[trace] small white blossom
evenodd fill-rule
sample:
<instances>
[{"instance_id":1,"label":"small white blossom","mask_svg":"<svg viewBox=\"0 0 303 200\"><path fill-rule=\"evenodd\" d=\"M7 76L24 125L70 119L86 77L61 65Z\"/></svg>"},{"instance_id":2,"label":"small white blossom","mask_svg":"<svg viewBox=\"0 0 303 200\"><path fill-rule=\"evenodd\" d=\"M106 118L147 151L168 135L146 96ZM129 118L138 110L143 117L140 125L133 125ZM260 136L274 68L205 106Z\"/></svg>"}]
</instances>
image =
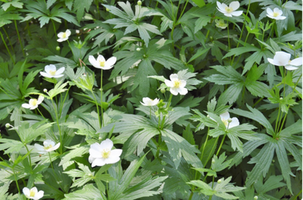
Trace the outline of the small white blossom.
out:
<instances>
[{"instance_id":1,"label":"small white blossom","mask_svg":"<svg viewBox=\"0 0 303 200\"><path fill-rule=\"evenodd\" d=\"M182 95L184 95L188 93L188 91L185 87L186 85L186 81L184 80L180 80L177 74L171 74L170 76L170 80L165 79L165 83L167 87L170 87L170 92L174 95L178 95L179 92Z\"/></svg>"},{"instance_id":2,"label":"small white blossom","mask_svg":"<svg viewBox=\"0 0 303 200\"><path fill-rule=\"evenodd\" d=\"M43 146L38 144L34 144L35 148L37 149L39 154L44 154L49 152L54 151L59 148L60 144L60 142L56 144L55 143L54 141L50 140L46 140L43 142Z\"/></svg>"},{"instance_id":3,"label":"small white blossom","mask_svg":"<svg viewBox=\"0 0 303 200\"><path fill-rule=\"evenodd\" d=\"M216 25L215 23L216 27L223 29L224 29L229 25L226 23L225 22L223 19L216 19L215 21Z\"/></svg>"},{"instance_id":4,"label":"small white blossom","mask_svg":"<svg viewBox=\"0 0 303 200\"><path fill-rule=\"evenodd\" d=\"M68 39L71 34L71 32L68 28L65 32L61 32L57 34L57 35L59 39L56 41L61 42L68 40Z\"/></svg>"},{"instance_id":5,"label":"small white blossom","mask_svg":"<svg viewBox=\"0 0 303 200\"><path fill-rule=\"evenodd\" d=\"M92 65L97 68L105 70L108 70L112 68L116 62L116 57L112 57L107 60L105 60L105 58L101 55L98 56L96 60L94 57L95 56L90 55L88 60L91 64Z\"/></svg>"},{"instance_id":6,"label":"small white blossom","mask_svg":"<svg viewBox=\"0 0 303 200\"><path fill-rule=\"evenodd\" d=\"M283 14L282 10L278 9L279 8L274 8L274 10L270 9L272 8L268 8L266 9L267 13L267 17L277 20L282 20L286 19L286 17L281 15Z\"/></svg>"},{"instance_id":7,"label":"small white blossom","mask_svg":"<svg viewBox=\"0 0 303 200\"><path fill-rule=\"evenodd\" d=\"M274 65L279 66L283 66L288 70L294 70L298 69L299 68L297 67L302 65L302 57L297 58L293 60L290 60L291 54L281 51L277 51L275 54L273 59L269 58L268 59L269 62Z\"/></svg>"},{"instance_id":8,"label":"small white blossom","mask_svg":"<svg viewBox=\"0 0 303 200\"><path fill-rule=\"evenodd\" d=\"M39 193L36 187L34 187L30 189L26 187L24 187L22 191L23 191L23 193L27 198L37 200L43 197L44 193L44 191L40 190Z\"/></svg>"},{"instance_id":9,"label":"small white blossom","mask_svg":"<svg viewBox=\"0 0 303 200\"><path fill-rule=\"evenodd\" d=\"M232 128L236 126L240 126L238 125L240 124L238 118L235 117L231 118L230 119L230 114L227 112L224 113L220 115L222 121L226 127L228 129Z\"/></svg>"},{"instance_id":10,"label":"small white blossom","mask_svg":"<svg viewBox=\"0 0 303 200\"><path fill-rule=\"evenodd\" d=\"M50 65L46 65L45 68L45 72L40 72L41 75L48 78L59 78L65 75L62 73L65 71L65 67L61 67L61 68L57 70L55 65L51 64Z\"/></svg>"},{"instance_id":11,"label":"small white blossom","mask_svg":"<svg viewBox=\"0 0 303 200\"><path fill-rule=\"evenodd\" d=\"M92 165L92 167L99 166L103 166L106 164L113 164L119 161L120 159L120 155L122 154L122 150L120 149L116 149L112 150L113 146L113 142L109 139L107 139L103 141L102 140L101 144L97 143L95 143L90 146L89 153L89 161Z\"/></svg>"},{"instance_id":12,"label":"small white blossom","mask_svg":"<svg viewBox=\"0 0 303 200\"><path fill-rule=\"evenodd\" d=\"M22 104L22 107L25 108L32 110L38 107L39 103L40 105L44 99L44 98L43 96L39 96L38 99L31 99L30 98L29 103L26 103Z\"/></svg>"},{"instance_id":13,"label":"small white blossom","mask_svg":"<svg viewBox=\"0 0 303 200\"><path fill-rule=\"evenodd\" d=\"M153 100L147 97L145 97L141 100L144 102L139 102L144 106L154 106L158 104L159 103L159 99L157 98Z\"/></svg>"},{"instance_id":14,"label":"small white blossom","mask_svg":"<svg viewBox=\"0 0 303 200\"><path fill-rule=\"evenodd\" d=\"M225 3L221 3L217 1L217 9L226 16L229 17L235 16L239 16L244 12L242 11L235 11L240 7L240 3L238 1L234 1L229 4L229 5L228 7Z\"/></svg>"}]
</instances>

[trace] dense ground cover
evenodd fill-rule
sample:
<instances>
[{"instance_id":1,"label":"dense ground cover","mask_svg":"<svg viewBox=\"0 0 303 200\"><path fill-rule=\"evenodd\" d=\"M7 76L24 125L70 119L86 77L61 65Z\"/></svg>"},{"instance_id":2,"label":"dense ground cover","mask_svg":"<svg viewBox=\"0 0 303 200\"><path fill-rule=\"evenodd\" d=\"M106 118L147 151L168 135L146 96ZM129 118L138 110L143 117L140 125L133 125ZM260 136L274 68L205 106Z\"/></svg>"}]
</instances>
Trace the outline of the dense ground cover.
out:
<instances>
[{"instance_id":1,"label":"dense ground cover","mask_svg":"<svg viewBox=\"0 0 303 200\"><path fill-rule=\"evenodd\" d=\"M125 200L142 199L146 200L209 199L274 200L302 199L302 44L302 1L261 0L228 1L200 0L155 0L133 1L99 0L0 0L0 118L1 131L0 146L0 199L94 199Z\"/></svg>"}]
</instances>

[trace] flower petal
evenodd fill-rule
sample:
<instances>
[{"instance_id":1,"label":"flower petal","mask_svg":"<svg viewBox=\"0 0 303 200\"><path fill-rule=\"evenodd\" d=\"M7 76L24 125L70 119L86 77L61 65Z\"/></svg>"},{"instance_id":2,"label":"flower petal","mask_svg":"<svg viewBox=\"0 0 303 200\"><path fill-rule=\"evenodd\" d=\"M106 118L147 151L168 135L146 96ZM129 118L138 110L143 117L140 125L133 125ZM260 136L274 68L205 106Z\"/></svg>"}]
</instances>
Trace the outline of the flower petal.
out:
<instances>
[{"instance_id":1,"label":"flower petal","mask_svg":"<svg viewBox=\"0 0 303 200\"><path fill-rule=\"evenodd\" d=\"M104 166L106 164L104 160L105 159L95 159L92 164L92 167L99 166Z\"/></svg>"},{"instance_id":2,"label":"flower petal","mask_svg":"<svg viewBox=\"0 0 303 200\"><path fill-rule=\"evenodd\" d=\"M109 139L105 139L107 140L102 141L100 146L101 146L102 149L110 149L108 150L112 149L113 145L113 142Z\"/></svg>"},{"instance_id":3,"label":"flower petal","mask_svg":"<svg viewBox=\"0 0 303 200\"><path fill-rule=\"evenodd\" d=\"M298 66L302 65L302 57L301 57L291 60L289 64L291 65Z\"/></svg>"},{"instance_id":4,"label":"flower petal","mask_svg":"<svg viewBox=\"0 0 303 200\"><path fill-rule=\"evenodd\" d=\"M186 95L188 92L188 90L187 89L183 87L184 88L179 87L181 88L178 88L178 92L182 95Z\"/></svg>"},{"instance_id":5,"label":"flower petal","mask_svg":"<svg viewBox=\"0 0 303 200\"><path fill-rule=\"evenodd\" d=\"M35 145L34 143L34 147L37 149L38 153L43 154L45 153L44 147L41 145L36 143Z\"/></svg>"},{"instance_id":6,"label":"flower petal","mask_svg":"<svg viewBox=\"0 0 303 200\"><path fill-rule=\"evenodd\" d=\"M43 197L44 195L44 191L40 190L37 194L36 192L35 199L39 199Z\"/></svg>"},{"instance_id":7,"label":"flower petal","mask_svg":"<svg viewBox=\"0 0 303 200\"><path fill-rule=\"evenodd\" d=\"M267 14L271 16L273 16L273 12L271 8L268 7L266 10Z\"/></svg>"},{"instance_id":8,"label":"flower petal","mask_svg":"<svg viewBox=\"0 0 303 200\"><path fill-rule=\"evenodd\" d=\"M116 62L117 58L116 57L113 57L109 58L106 62L107 64L113 66Z\"/></svg>"},{"instance_id":9,"label":"flower petal","mask_svg":"<svg viewBox=\"0 0 303 200\"><path fill-rule=\"evenodd\" d=\"M230 14L234 16L238 16L242 15L243 11L235 11Z\"/></svg>"},{"instance_id":10,"label":"flower petal","mask_svg":"<svg viewBox=\"0 0 303 200\"><path fill-rule=\"evenodd\" d=\"M68 38L71 34L71 32L68 28L65 33L66 33L66 37Z\"/></svg>"},{"instance_id":11,"label":"flower petal","mask_svg":"<svg viewBox=\"0 0 303 200\"><path fill-rule=\"evenodd\" d=\"M25 187L22 189L24 195L27 197L30 195L30 191L29 188Z\"/></svg>"},{"instance_id":12,"label":"flower petal","mask_svg":"<svg viewBox=\"0 0 303 200\"><path fill-rule=\"evenodd\" d=\"M32 105L26 103L22 104L23 109L24 108L28 108L27 109L31 108L31 106Z\"/></svg>"},{"instance_id":13,"label":"flower petal","mask_svg":"<svg viewBox=\"0 0 303 200\"><path fill-rule=\"evenodd\" d=\"M236 10L240 7L240 3L238 1L234 1L230 3L229 6L231 8L234 10Z\"/></svg>"},{"instance_id":14,"label":"flower petal","mask_svg":"<svg viewBox=\"0 0 303 200\"><path fill-rule=\"evenodd\" d=\"M45 72L48 73L51 71L55 71L56 70L56 66L52 64L48 65L46 65L45 68Z\"/></svg>"},{"instance_id":15,"label":"flower petal","mask_svg":"<svg viewBox=\"0 0 303 200\"><path fill-rule=\"evenodd\" d=\"M170 76L170 80L173 81L174 80L178 80L178 75L176 74L171 74Z\"/></svg>"},{"instance_id":16,"label":"flower petal","mask_svg":"<svg viewBox=\"0 0 303 200\"><path fill-rule=\"evenodd\" d=\"M293 66L289 65L286 65L285 67L286 69L291 71L294 70L298 69L298 67Z\"/></svg>"},{"instance_id":17,"label":"flower petal","mask_svg":"<svg viewBox=\"0 0 303 200\"><path fill-rule=\"evenodd\" d=\"M59 68L56 72L56 75L60 75L61 74L65 71L65 67L63 67Z\"/></svg>"},{"instance_id":18,"label":"flower petal","mask_svg":"<svg viewBox=\"0 0 303 200\"><path fill-rule=\"evenodd\" d=\"M111 156L116 157L120 157L122 153L122 149L113 149L115 150L111 150L110 157L113 157Z\"/></svg>"},{"instance_id":19,"label":"flower petal","mask_svg":"<svg viewBox=\"0 0 303 200\"><path fill-rule=\"evenodd\" d=\"M217 3L218 10L223 13L225 12L225 7L226 9L227 5L223 3L221 5L221 3L217 1L216 3Z\"/></svg>"},{"instance_id":20,"label":"flower petal","mask_svg":"<svg viewBox=\"0 0 303 200\"><path fill-rule=\"evenodd\" d=\"M52 76L47 73L43 72L40 72L40 75L47 78L52 78Z\"/></svg>"},{"instance_id":21,"label":"flower petal","mask_svg":"<svg viewBox=\"0 0 303 200\"><path fill-rule=\"evenodd\" d=\"M118 157L111 156L105 160L105 163L108 164L113 164L119 161L120 159L119 155Z\"/></svg>"},{"instance_id":22,"label":"flower petal","mask_svg":"<svg viewBox=\"0 0 303 200\"><path fill-rule=\"evenodd\" d=\"M170 92L174 95L178 95L178 89L171 87L170 90Z\"/></svg>"},{"instance_id":23,"label":"flower petal","mask_svg":"<svg viewBox=\"0 0 303 200\"><path fill-rule=\"evenodd\" d=\"M228 128L233 128L231 127L239 126L240 123L239 122L238 118L234 117L230 119L233 121L230 122Z\"/></svg>"},{"instance_id":24,"label":"flower petal","mask_svg":"<svg viewBox=\"0 0 303 200\"><path fill-rule=\"evenodd\" d=\"M90 54L88 59L90 63L90 64L97 68L101 68L98 61L91 55Z\"/></svg>"},{"instance_id":25,"label":"flower petal","mask_svg":"<svg viewBox=\"0 0 303 200\"><path fill-rule=\"evenodd\" d=\"M41 94L38 98L37 104L41 104L44 99L44 96L41 96Z\"/></svg>"},{"instance_id":26,"label":"flower petal","mask_svg":"<svg viewBox=\"0 0 303 200\"><path fill-rule=\"evenodd\" d=\"M227 120L230 119L230 116L229 112L226 112L220 115L221 119Z\"/></svg>"},{"instance_id":27,"label":"flower petal","mask_svg":"<svg viewBox=\"0 0 303 200\"><path fill-rule=\"evenodd\" d=\"M166 79L164 80L166 81L164 81L167 87L173 87L174 86L173 82Z\"/></svg>"}]
</instances>

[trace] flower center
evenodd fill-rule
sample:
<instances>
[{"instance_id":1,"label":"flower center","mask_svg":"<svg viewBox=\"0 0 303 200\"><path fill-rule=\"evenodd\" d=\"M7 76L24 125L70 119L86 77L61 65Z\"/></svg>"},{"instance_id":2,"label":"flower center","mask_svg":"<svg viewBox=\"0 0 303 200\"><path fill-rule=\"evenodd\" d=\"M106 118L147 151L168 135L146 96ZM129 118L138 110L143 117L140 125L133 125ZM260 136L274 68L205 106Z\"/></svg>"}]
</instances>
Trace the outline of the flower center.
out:
<instances>
[{"instance_id":1,"label":"flower center","mask_svg":"<svg viewBox=\"0 0 303 200\"><path fill-rule=\"evenodd\" d=\"M233 12L233 8L227 7L225 9L227 13L229 13Z\"/></svg>"},{"instance_id":2,"label":"flower center","mask_svg":"<svg viewBox=\"0 0 303 200\"><path fill-rule=\"evenodd\" d=\"M105 62L106 61L102 60L100 61L99 62L100 66L103 67L105 66Z\"/></svg>"},{"instance_id":3,"label":"flower center","mask_svg":"<svg viewBox=\"0 0 303 200\"><path fill-rule=\"evenodd\" d=\"M105 149L101 151L101 154L102 158L106 158L105 159L109 157L110 155L111 150L107 149Z\"/></svg>"},{"instance_id":4,"label":"flower center","mask_svg":"<svg viewBox=\"0 0 303 200\"><path fill-rule=\"evenodd\" d=\"M50 75L54 76L56 74L56 70L50 70L49 73Z\"/></svg>"},{"instance_id":5,"label":"flower center","mask_svg":"<svg viewBox=\"0 0 303 200\"><path fill-rule=\"evenodd\" d=\"M64 38L66 38L66 32L64 32L62 36Z\"/></svg>"},{"instance_id":6,"label":"flower center","mask_svg":"<svg viewBox=\"0 0 303 200\"><path fill-rule=\"evenodd\" d=\"M181 81L179 80L174 80L174 88L179 88L181 83Z\"/></svg>"},{"instance_id":7,"label":"flower center","mask_svg":"<svg viewBox=\"0 0 303 200\"><path fill-rule=\"evenodd\" d=\"M32 99L30 104L33 106L36 106L37 104L37 99Z\"/></svg>"},{"instance_id":8,"label":"flower center","mask_svg":"<svg viewBox=\"0 0 303 200\"><path fill-rule=\"evenodd\" d=\"M30 191L29 197L30 196L31 197L35 197L35 191L31 190Z\"/></svg>"},{"instance_id":9,"label":"flower center","mask_svg":"<svg viewBox=\"0 0 303 200\"><path fill-rule=\"evenodd\" d=\"M53 147L52 144L51 144L44 146L44 149L47 150Z\"/></svg>"},{"instance_id":10,"label":"flower center","mask_svg":"<svg viewBox=\"0 0 303 200\"><path fill-rule=\"evenodd\" d=\"M225 119L221 119L225 126L228 127L229 121Z\"/></svg>"},{"instance_id":11,"label":"flower center","mask_svg":"<svg viewBox=\"0 0 303 200\"><path fill-rule=\"evenodd\" d=\"M279 15L279 13L275 12L273 12L273 17L278 17Z\"/></svg>"}]
</instances>

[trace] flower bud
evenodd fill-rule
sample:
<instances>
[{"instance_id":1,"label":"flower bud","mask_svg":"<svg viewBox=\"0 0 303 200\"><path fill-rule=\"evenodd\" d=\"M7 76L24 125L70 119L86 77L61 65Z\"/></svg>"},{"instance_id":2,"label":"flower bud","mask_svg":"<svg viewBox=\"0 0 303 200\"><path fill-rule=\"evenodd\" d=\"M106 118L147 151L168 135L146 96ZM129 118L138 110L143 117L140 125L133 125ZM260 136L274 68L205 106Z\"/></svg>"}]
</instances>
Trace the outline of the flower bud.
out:
<instances>
[{"instance_id":1,"label":"flower bud","mask_svg":"<svg viewBox=\"0 0 303 200\"><path fill-rule=\"evenodd\" d=\"M140 6L142 5L142 1L138 0L140 1L137 1L137 5Z\"/></svg>"},{"instance_id":2,"label":"flower bud","mask_svg":"<svg viewBox=\"0 0 303 200\"><path fill-rule=\"evenodd\" d=\"M47 89L45 88L44 87L43 92L47 93Z\"/></svg>"},{"instance_id":3,"label":"flower bud","mask_svg":"<svg viewBox=\"0 0 303 200\"><path fill-rule=\"evenodd\" d=\"M107 7L106 10L108 13L110 11Z\"/></svg>"},{"instance_id":4,"label":"flower bud","mask_svg":"<svg viewBox=\"0 0 303 200\"><path fill-rule=\"evenodd\" d=\"M12 127L12 125L8 123L7 124L6 122L5 127L8 128Z\"/></svg>"},{"instance_id":5,"label":"flower bud","mask_svg":"<svg viewBox=\"0 0 303 200\"><path fill-rule=\"evenodd\" d=\"M136 51L140 51L142 49L138 47L137 49L136 47Z\"/></svg>"},{"instance_id":6,"label":"flower bud","mask_svg":"<svg viewBox=\"0 0 303 200\"><path fill-rule=\"evenodd\" d=\"M254 196L254 200L257 200L258 198L258 196Z\"/></svg>"},{"instance_id":7,"label":"flower bud","mask_svg":"<svg viewBox=\"0 0 303 200\"><path fill-rule=\"evenodd\" d=\"M56 49L58 51L60 51L61 47L60 49L60 46L57 46Z\"/></svg>"},{"instance_id":8,"label":"flower bud","mask_svg":"<svg viewBox=\"0 0 303 200\"><path fill-rule=\"evenodd\" d=\"M223 181L220 179L216 182L221 183Z\"/></svg>"}]
</instances>

